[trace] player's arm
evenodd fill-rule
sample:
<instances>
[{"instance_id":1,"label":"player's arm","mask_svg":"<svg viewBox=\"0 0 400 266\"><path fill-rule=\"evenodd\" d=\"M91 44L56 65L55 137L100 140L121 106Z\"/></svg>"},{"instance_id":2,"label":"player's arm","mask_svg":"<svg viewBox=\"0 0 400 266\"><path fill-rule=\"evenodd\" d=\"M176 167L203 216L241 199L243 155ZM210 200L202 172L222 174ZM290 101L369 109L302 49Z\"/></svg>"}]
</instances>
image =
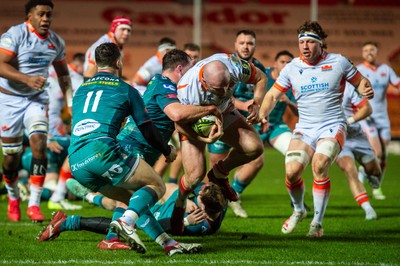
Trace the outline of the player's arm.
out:
<instances>
[{"instance_id":1,"label":"player's arm","mask_svg":"<svg viewBox=\"0 0 400 266\"><path fill-rule=\"evenodd\" d=\"M357 89L357 90L359 94L367 98L368 99L372 99L374 96L374 92L371 85L370 81L366 78L360 73L358 72L354 78L348 81Z\"/></svg>"},{"instance_id":2,"label":"player's arm","mask_svg":"<svg viewBox=\"0 0 400 266\"><path fill-rule=\"evenodd\" d=\"M66 100L67 104L67 105L70 109L72 106L72 84L70 76L68 69L68 66L65 60L58 62L53 62L53 65L58 77L58 82Z\"/></svg>"},{"instance_id":3,"label":"player's arm","mask_svg":"<svg viewBox=\"0 0 400 266\"><path fill-rule=\"evenodd\" d=\"M84 76L85 80L90 78L94 76L98 72L97 65L93 62L94 63L90 62L89 63L86 70L85 69Z\"/></svg>"},{"instance_id":4,"label":"player's arm","mask_svg":"<svg viewBox=\"0 0 400 266\"><path fill-rule=\"evenodd\" d=\"M274 84L265 96L262 102L259 115L262 122L266 123L268 121L268 117L271 112L275 106L277 102L284 93L283 91L282 91Z\"/></svg>"},{"instance_id":5,"label":"player's arm","mask_svg":"<svg viewBox=\"0 0 400 266\"><path fill-rule=\"evenodd\" d=\"M183 105L178 102L173 102L164 107L164 111L167 116L173 121L179 123L186 123L195 121L207 115L213 114L219 118L222 116L217 106L213 105L204 106L196 105Z\"/></svg>"},{"instance_id":6,"label":"player's arm","mask_svg":"<svg viewBox=\"0 0 400 266\"><path fill-rule=\"evenodd\" d=\"M267 81L268 80L264 72L257 68L255 68L256 72L253 82L254 86L254 93L253 100L254 100L253 104L249 105L248 109L249 114L246 119L249 123L255 124L253 123L258 123L259 119L259 114L260 104L264 97L266 91Z\"/></svg>"},{"instance_id":7,"label":"player's arm","mask_svg":"<svg viewBox=\"0 0 400 266\"><path fill-rule=\"evenodd\" d=\"M373 111L371 106L369 102L365 99L365 101L363 101L361 105L357 106L359 107L355 113L354 112L353 116L347 118L347 124L349 125L357 122L366 118L371 115Z\"/></svg>"},{"instance_id":8,"label":"player's arm","mask_svg":"<svg viewBox=\"0 0 400 266\"><path fill-rule=\"evenodd\" d=\"M220 119L217 118L215 121L215 125L212 126L211 129L210 133L208 137L203 137L197 134L193 129L190 123L175 123L175 126L179 133L187 137L187 138L199 141L206 143L212 143L216 141L220 138L222 137L223 133L222 123Z\"/></svg>"},{"instance_id":9,"label":"player's arm","mask_svg":"<svg viewBox=\"0 0 400 266\"><path fill-rule=\"evenodd\" d=\"M41 76L31 76L20 72L16 69L9 63L15 56L16 55L12 52L4 49L0 51L0 76L1 76L7 79L17 81L25 84L29 87L36 90L43 90L43 86L45 85L46 79L45 77Z\"/></svg>"}]
</instances>

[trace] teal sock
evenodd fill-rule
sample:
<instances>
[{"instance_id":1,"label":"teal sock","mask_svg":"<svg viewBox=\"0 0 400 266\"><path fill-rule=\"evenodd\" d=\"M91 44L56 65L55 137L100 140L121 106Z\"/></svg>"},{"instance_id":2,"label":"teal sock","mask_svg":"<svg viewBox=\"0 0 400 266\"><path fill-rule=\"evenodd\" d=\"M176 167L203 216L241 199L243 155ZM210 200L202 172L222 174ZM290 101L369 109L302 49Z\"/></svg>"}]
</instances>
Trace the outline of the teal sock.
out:
<instances>
[{"instance_id":1,"label":"teal sock","mask_svg":"<svg viewBox=\"0 0 400 266\"><path fill-rule=\"evenodd\" d=\"M173 178L169 177L168 179L168 183L172 183L177 184L178 180L178 178Z\"/></svg>"},{"instance_id":2,"label":"teal sock","mask_svg":"<svg viewBox=\"0 0 400 266\"><path fill-rule=\"evenodd\" d=\"M95 196L94 196L93 200L93 204L102 208L104 208L104 206L102 204L102 199L105 197L102 195L97 195Z\"/></svg>"},{"instance_id":3,"label":"teal sock","mask_svg":"<svg viewBox=\"0 0 400 266\"><path fill-rule=\"evenodd\" d=\"M65 231L79 231L80 229L80 222L81 216L70 215L72 216L67 216L67 219L63 222L59 228L59 230L60 232Z\"/></svg>"},{"instance_id":4,"label":"teal sock","mask_svg":"<svg viewBox=\"0 0 400 266\"><path fill-rule=\"evenodd\" d=\"M116 207L113 214L112 221L114 221L121 217L125 211L125 209L121 207ZM118 237L115 233L110 230L108 230L108 232L106 236L106 240L109 240L114 238L118 238Z\"/></svg>"},{"instance_id":5,"label":"teal sock","mask_svg":"<svg viewBox=\"0 0 400 266\"><path fill-rule=\"evenodd\" d=\"M240 181L236 178L235 178L232 184L232 188L238 193L241 194L245 189L245 188L249 185Z\"/></svg>"},{"instance_id":6,"label":"teal sock","mask_svg":"<svg viewBox=\"0 0 400 266\"><path fill-rule=\"evenodd\" d=\"M138 228L142 229L152 240L155 240L158 236L164 232L163 228L160 225L153 215L150 211L147 211L147 212L140 216L136 224Z\"/></svg>"},{"instance_id":7,"label":"teal sock","mask_svg":"<svg viewBox=\"0 0 400 266\"><path fill-rule=\"evenodd\" d=\"M130 199L128 209L129 210L133 211L139 215L139 217L150 209L158 200L158 198L156 192L152 189L148 187L143 187L135 192Z\"/></svg>"}]
</instances>

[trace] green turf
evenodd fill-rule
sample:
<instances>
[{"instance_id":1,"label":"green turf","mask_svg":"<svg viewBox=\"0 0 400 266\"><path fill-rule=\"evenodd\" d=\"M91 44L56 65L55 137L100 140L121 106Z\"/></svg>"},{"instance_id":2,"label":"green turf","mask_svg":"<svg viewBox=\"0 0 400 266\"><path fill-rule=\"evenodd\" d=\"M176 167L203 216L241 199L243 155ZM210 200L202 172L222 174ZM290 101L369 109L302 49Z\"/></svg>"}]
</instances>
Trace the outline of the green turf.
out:
<instances>
[{"instance_id":1,"label":"green turf","mask_svg":"<svg viewBox=\"0 0 400 266\"><path fill-rule=\"evenodd\" d=\"M355 202L349 190L344 176L335 165L331 170L331 196L323 225L325 233L323 239L309 239L305 237L312 214L302 222L292 235L283 235L280 231L281 225L292 212L283 180L283 156L272 150L266 150L266 165L254 182L242 195L243 205L250 215L248 219L236 218L230 209L221 228L217 235L198 238L190 237L176 237L177 240L184 242L198 242L204 245L202 254L177 256L170 258L165 255L161 248L140 232L142 238L149 251L141 256L131 251L102 251L95 248L103 236L87 232L65 232L55 241L39 243L34 240L42 225L30 223L25 215L26 203L22 204L23 214L21 223L8 223L6 212L8 202L0 200L0 264L11 265L53 265L57 264L80 265L126 265L130 264L145 265L323 265L400 265L400 236L399 169L400 156L390 155L383 189L387 197L384 201L371 200L379 216L378 221L364 221L364 212ZM70 211L66 213L89 216L111 216L111 213L86 204L82 211ZM306 202L312 206L311 184L312 180L309 168L303 176L307 187ZM50 218L50 212L43 203L42 207L46 216Z\"/></svg>"}]
</instances>

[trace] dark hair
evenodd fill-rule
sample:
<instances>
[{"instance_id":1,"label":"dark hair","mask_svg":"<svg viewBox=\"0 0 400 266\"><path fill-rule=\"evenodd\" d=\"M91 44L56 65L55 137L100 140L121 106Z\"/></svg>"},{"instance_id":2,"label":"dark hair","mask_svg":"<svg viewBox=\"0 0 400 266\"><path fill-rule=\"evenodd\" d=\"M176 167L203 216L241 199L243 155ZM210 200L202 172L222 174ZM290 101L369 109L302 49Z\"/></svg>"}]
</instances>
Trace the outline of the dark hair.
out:
<instances>
[{"instance_id":1,"label":"dark hair","mask_svg":"<svg viewBox=\"0 0 400 266\"><path fill-rule=\"evenodd\" d=\"M176 45L176 41L168 37L164 37L160 39L159 44L159 45L166 44Z\"/></svg>"},{"instance_id":2,"label":"dark hair","mask_svg":"<svg viewBox=\"0 0 400 266\"><path fill-rule=\"evenodd\" d=\"M319 23L315 21L305 21L297 30L297 34L299 34L307 32L312 32L316 34L320 37L323 42L322 48L327 48L327 46L325 42L325 40L328 36L328 34L324 31Z\"/></svg>"},{"instance_id":3,"label":"dark hair","mask_svg":"<svg viewBox=\"0 0 400 266\"><path fill-rule=\"evenodd\" d=\"M54 6L54 5L51 0L29 0L25 5L25 15L29 15L28 14L31 10L33 8L39 5L50 6L53 10Z\"/></svg>"},{"instance_id":4,"label":"dark hair","mask_svg":"<svg viewBox=\"0 0 400 266\"><path fill-rule=\"evenodd\" d=\"M202 189L201 198L201 200L204 205L204 210L209 216L213 216L224 209L226 205L226 201L224 196L219 186L213 183L209 182L209 183L204 185Z\"/></svg>"},{"instance_id":5,"label":"dark hair","mask_svg":"<svg viewBox=\"0 0 400 266\"><path fill-rule=\"evenodd\" d=\"M78 60L82 62L86 61L85 60L85 54L81 53L75 53L73 56L72 60L74 60L72 61Z\"/></svg>"},{"instance_id":6,"label":"dark hair","mask_svg":"<svg viewBox=\"0 0 400 266\"><path fill-rule=\"evenodd\" d=\"M200 46L196 44L192 43L185 43L182 50L196 51L200 51Z\"/></svg>"},{"instance_id":7,"label":"dark hair","mask_svg":"<svg viewBox=\"0 0 400 266\"><path fill-rule=\"evenodd\" d=\"M96 63L98 67L115 67L117 62L121 56L120 51L117 45L113 43L103 43L98 46L95 50L95 57Z\"/></svg>"},{"instance_id":8,"label":"dark hair","mask_svg":"<svg viewBox=\"0 0 400 266\"><path fill-rule=\"evenodd\" d=\"M241 30L237 32L236 37L237 37L242 34L246 35L250 35L255 39L256 39L256 35L254 31L246 29L245 30Z\"/></svg>"},{"instance_id":9,"label":"dark hair","mask_svg":"<svg viewBox=\"0 0 400 266\"><path fill-rule=\"evenodd\" d=\"M166 70L172 70L174 69L179 65L185 66L191 63L191 57L183 51L181 50L174 49L165 54L162 60L162 67L163 71Z\"/></svg>"},{"instance_id":10,"label":"dark hair","mask_svg":"<svg viewBox=\"0 0 400 266\"><path fill-rule=\"evenodd\" d=\"M377 48L379 48L379 46L377 42L372 41L368 41L364 43L363 43L362 47L365 47L367 45L372 45L376 47Z\"/></svg>"},{"instance_id":11,"label":"dark hair","mask_svg":"<svg viewBox=\"0 0 400 266\"><path fill-rule=\"evenodd\" d=\"M288 51L287 50L283 50L283 51L278 52L275 57L275 61L277 61L280 56L288 56L293 59L294 58L293 54L292 54Z\"/></svg>"}]
</instances>

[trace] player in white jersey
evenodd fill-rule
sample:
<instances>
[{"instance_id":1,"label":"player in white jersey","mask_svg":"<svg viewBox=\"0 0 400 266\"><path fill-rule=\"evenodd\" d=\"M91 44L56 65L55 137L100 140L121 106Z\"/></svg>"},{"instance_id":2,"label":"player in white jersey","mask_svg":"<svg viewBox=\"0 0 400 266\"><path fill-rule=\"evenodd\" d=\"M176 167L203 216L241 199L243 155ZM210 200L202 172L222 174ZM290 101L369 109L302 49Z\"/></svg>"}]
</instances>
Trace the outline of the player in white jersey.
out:
<instances>
[{"instance_id":1,"label":"player in white jersey","mask_svg":"<svg viewBox=\"0 0 400 266\"><path fill-rule=\"evenodd\" d=\"M53 164L52 169L49 169L46 178L46 183L48 179L57 181L54 191L48 202L48 209L58 210L62 209L67 210L74 210L81 209L82 206L73 204L65 200L67 191L66 182L72 176L67 155L67 151L70 141L65 129L65 124L61 117L61 112L66 102L60 96L61 91L56 80L56 73L50 71L51 80L49 77L49 94L50 98L49 111L49 137L47 147L50 151L49 155L49 159ZM68 68L71 78L73 95L83 82L83 66L85 59L85 55L81 53L78 53L73 56L71 63L68 64Z\"/></svg>"},{"instance_id":2,"label":"player in white jersey","mask_svg":"<svg viewBox=\"0 0 400 266\"><path fill-rule=\"evenodd\" d=\"M132 81L133 87L137 89L142 95L146 89L147 85L152 78L157 74L161 74L162 70L162 60L165 54L170 51L176 48L176 44L175 40L167 37L160 38L158 49L156 54L154 55L143 64L135 74Z\"/></svg>"},{"instance_id":3,"label":"player in white jersey","mask_svg":"<svg viewBox=\"0 0 400 266\"><path fill-rule=\"evenodd\" d=\"M57 34L50 30L53 12L53 3L49 0L29 0L25 6L25 13L27 20L23 23L12 27L2 35L0 42L0 108L2 112L0 120L2 148L4 156L3 163L3 175L9 195L9 203L8 216L11 221L19 221L21 216L19 205L20 199L17 185L19 161L21 157L23 128L27 130L33 155L30 173L31 192L28 207L27 216L34 221L41 221L45 219L39 208L40 200L47 168L46 145L48 126L47 110L48 96L46 89L49 65L53 64L59 78L58 80L64 94L71 93L67 100L72 100L71 81L65 59L65 50L64 41Z\"/></svg>"},{"instance_id":4,"label":"player in white jersey","mask_svg":"<svg viewBox=\"0 0 400 266\"><path fill-rule=\"evenodd\" d=\"M109 32L100 37L97 41L90 46L85 55L84 74L85 79L93 77L97 72L97 68L95 60L95 51L96 47L103 43L109 43L107 42L115 43L119 48L123 58L123 45L127 43L131 35L132 23L130 19L126 17L122 16L116 16L113 20L111 24Z\"/></svg>"},{"instance_id":5,"label":"player in white jersey","mask_svg":"<svg viewBox=\"0 0 400 266\"><path fill-rule=\"evenodd\" d=\"M376 96L370 101L373 111L371 115L368 119L360 121L360 123L369 140L374 151L380 161L380 165L382 170L382 181L386 167L387 157L388 156L387 147L391 139L390 130L390 123L387 108L387 102L386 95L389 84L391 84L399 89L400 89L400 79L393 70L392 68L385 64L381 64L377 62L378 46L375 42L366 42L362 48L362 55L364 59L363 63L357 66L358 70L366 77L370 80ZM373 195L375 199L384 200L385 197L382 191L381 187L373 189ZM361 166L360 168L359 177L363 182L366 176L365 171Z\"/></svg>"},{"instance_id":6,"label":"player in white jersey","mask_svg":"<svg viewBox=\"0 0 400 266\"><path fill-rule=\"evenodd\" d=\"M178 83L178 98L183 105L217 105L222 114L223 122L223 131L228 133L222 135L220 140L232 146L232 150L226 158L217 162L207 174L209 180L221 186L226 198L232 201L238 200L236 192L230 187L228 177L229 171L258 157L263 153L263 145L257 132L250 124L258 121L259 100L264 96L266 85L266 75L251 63L241 59L233 54L216 54L200 61L187 72ZM179 234L183 232L183 216L185 203L188 196L203 179L206 174L205 143L198 140L196 135L189 124L177 124L178 130L189 138L182 138L181 145L182 158L185 175L179 181L179 194L172 217L172 221L174 233ZM254 83L254 99L248 106L249 117L245 118L235 109L232 96L235 86L239 82Z\"/></svg>"},{"instance_id":7,"label":"player in white jersey","mask_svg":"<svg viewBox=\"0 0 400 266\"><path fill-rule=\"evenodd\" d=\"M306 211L304 207L304 195L305 189L301 175L311 159L314 180L313 187L314 209L314 217L311 223L308 237L321 237L323 233L322 222L328 201L330 190L330 180L328 175L329 167L336 157L344 143L346 135L346 122L341 103L346 80L356 87L360 94L369 98L373 98L373 91L368 80L362 76L348 59L338 54L329 54L324 50L326 46L325 39L327 35L318 23L307 21L298 28L298 45L300 52L300 57L293 59L281 72L273 87L268 91L261 106L260 117L265 121L280 97L291 88L294 92L298 104L299 120L294 130L285 159L286 172L285 179L286 185L294 206L294 212L286 221L282 227L282 233L292 233L298 223L306 217Z\"/></svg>"},{"instance_id":8,"label":"player in white jersey","mask_svg":"<svg viewBox=\"0 0 400 266\"><path fill-rule=\"evenodd\" d=\"M366 220L373 220L377 219L377 215L370 203L364 185L358 180L355 162L356 161L361 165L363 165L369 174L368 179L373 187L379 187L381 171L378 161L369 143L367 138L361 129L361 126L357 122L369 116L372 112L372 108L367 99L360 96L355 90L353 86L346 82L346 86L343 98L343 107L344 113L347 119L347 137L343 147L337 158L336 162L346 176L349 184L350 189L356 201L362 208L365 212L366 216L365 217Z\"/></svg>"}]
</instances>

